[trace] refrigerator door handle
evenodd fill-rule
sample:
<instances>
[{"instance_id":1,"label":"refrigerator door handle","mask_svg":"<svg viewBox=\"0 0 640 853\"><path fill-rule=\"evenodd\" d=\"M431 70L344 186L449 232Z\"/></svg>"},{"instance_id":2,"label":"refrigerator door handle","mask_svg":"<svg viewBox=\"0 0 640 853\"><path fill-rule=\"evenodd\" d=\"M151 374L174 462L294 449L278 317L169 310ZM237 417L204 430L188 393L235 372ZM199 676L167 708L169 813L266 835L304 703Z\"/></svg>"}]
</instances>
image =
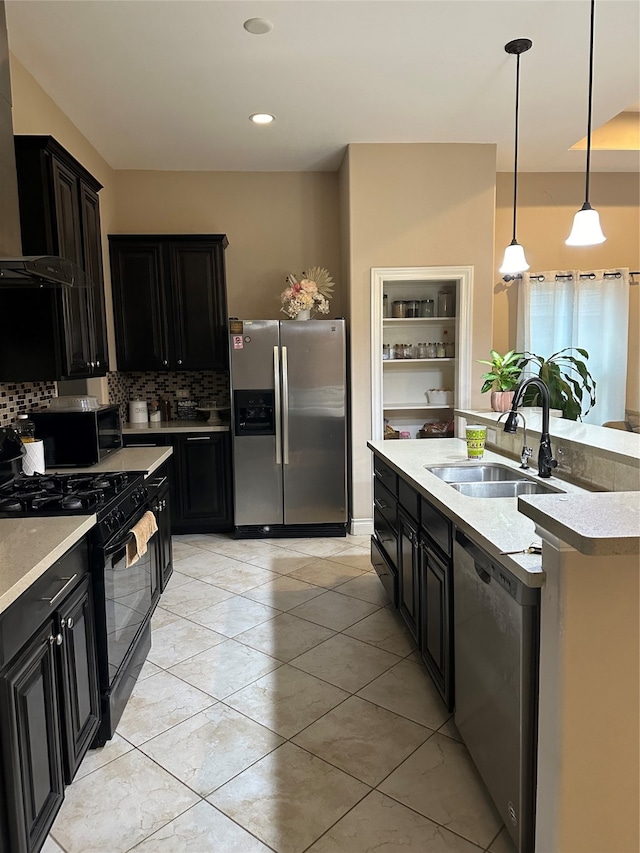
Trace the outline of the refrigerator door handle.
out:
<instances>
[{"instance_id":1,"label":"refrigerator door handle","mask_svg":"<svg viewBox=\"0 0 640 853\"><path fill-rule=\"evenodd\" d=\"M283 460L285 465L289 465L289 405L288 382L288 364L287 347L282 345L282 421L283 443Z\"/></svg>"},{"instance_id":2,"label":"refrigerator door handle","mask_svg":"<svg viewBox=\"0 0 640 853\"><path fill-rule=\"evenodd\" d=\"M274 345L273 350L274 378L275 438L276 447L275 450L275 460L276 464L280 465L282 460L281 455L281 398L280 371L280 366L279 347Z\"/></svg>"}]
</instances>

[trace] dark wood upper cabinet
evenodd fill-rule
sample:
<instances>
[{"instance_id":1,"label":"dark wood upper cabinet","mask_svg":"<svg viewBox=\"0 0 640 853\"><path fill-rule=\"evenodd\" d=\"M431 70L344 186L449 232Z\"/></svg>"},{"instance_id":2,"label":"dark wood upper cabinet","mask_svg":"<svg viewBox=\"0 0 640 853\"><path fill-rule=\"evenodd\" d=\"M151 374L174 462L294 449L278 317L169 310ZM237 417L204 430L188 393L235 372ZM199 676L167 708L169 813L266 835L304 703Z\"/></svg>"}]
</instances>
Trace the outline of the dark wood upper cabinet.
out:
<instances>
[{"instance_id":1,"label":"dark wood upper cabinet","mask_svg":"<svg viewBox=\"0 0 640 853\"><path fill-rule=\"evenodd\" d=\"M228 365L226 324L227 320L224 250L228 243L225 235L114 235L109 237L118 361L119 370L199 370L226 369Z\"/></svg>"},{"instance_id":2,"label":"dark wood upper cabinet","mask_svg":"<svg viewBox=\"0 0 640 853\"><path fill-rule=\"evenodd\" d=\"M12 324L0 349L0 379L12 381L55 380L105 375L108 369L101 239L98 193L102 186L84 167L50 136L15 136L15 147L23 254L28 255L51 255L66 258L81 267L93 282L93 287L32 290L6 289L0 296L3 315L24 320Z\"/></svg>"}]
</instances>

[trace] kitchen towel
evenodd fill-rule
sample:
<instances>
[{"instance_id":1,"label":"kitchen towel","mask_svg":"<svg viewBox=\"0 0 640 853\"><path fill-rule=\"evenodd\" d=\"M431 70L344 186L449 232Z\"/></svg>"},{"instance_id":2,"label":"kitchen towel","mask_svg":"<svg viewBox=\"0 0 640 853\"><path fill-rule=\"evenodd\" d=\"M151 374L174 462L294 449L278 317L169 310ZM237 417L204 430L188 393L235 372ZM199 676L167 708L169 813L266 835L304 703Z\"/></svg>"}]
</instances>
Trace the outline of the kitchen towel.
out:
<instances>
[{"instance_id":1,"label":"kitchen towel","mask_svg":"<svg viewBox=\"0 0 640 853\"><path fill-rule=\"evenodd\" d=\"M28 476L36 474L45 474L44 442L41 440L31 440L33 441L24 442L25 454L22 458L22 473Z\"/></svg>"},{"instance_id":2,"label":"kitchen towel","mask_svg":"<svg viewBox=\"0 0 640 853\"><path fill-rule=\"evenodd\" d=\"M125 564L127 568L137 562L147 551L148 542L157 531L158 528L155 516L151 511L147 511L130 531L134 535L127 544L126 551L126 559Z\"/></svg>"}]
</instances>

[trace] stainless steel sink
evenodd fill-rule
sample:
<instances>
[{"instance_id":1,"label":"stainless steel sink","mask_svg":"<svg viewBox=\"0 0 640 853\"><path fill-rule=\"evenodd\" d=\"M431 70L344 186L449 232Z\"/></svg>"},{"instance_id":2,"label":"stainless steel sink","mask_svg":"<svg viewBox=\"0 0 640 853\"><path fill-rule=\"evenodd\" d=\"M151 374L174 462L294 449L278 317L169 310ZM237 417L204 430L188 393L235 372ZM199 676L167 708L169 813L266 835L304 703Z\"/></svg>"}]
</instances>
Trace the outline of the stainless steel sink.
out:
<instances>
[{"instance_id":1,"label":"stainless steel sink","mask_svg":"<svg viewBox=\"0 0 640 853\"><path fill-rule=\"evenodd\" d=\"M432 473L449 484L458 483L477 483L501 481L528 481L527 477L512 468L499 464L487 464L477 465L445 466L424 466Z\"/></svg>"},{"instance_id":2,"label":"stainless steel sink","mask_svg":"<svg viewBox=\"0 0 640 853\"><path fill-rule=\"evenodd\" d=\"M533 481L526 479L522 479L512 482L505 481L481 482L468 482L450 483L451 487L463 495L480 498L509 498L524 495L554 493L562 493L562 490L538 481Z\"/></svg>"}]
</instances>

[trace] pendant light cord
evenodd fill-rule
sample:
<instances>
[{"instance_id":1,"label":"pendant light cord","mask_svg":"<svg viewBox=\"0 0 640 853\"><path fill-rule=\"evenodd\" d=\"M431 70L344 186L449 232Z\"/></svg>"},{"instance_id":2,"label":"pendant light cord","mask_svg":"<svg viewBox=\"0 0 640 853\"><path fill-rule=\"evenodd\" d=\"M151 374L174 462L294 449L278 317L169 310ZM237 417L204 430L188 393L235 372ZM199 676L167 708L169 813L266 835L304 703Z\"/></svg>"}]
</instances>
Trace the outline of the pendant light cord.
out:
<instances>
[{"instance_id":1,"label":"pendant light cord","mask_svg":"<svg viewBox=\"0 0 640 853\"><path fill-rule=\"evenodd\" d=\"M515 139L514 162L514 181L513 204L513 231L512 238L514 244L516 241L516 222L517 200L518 164L518 139L519 117L519 99L520 77L520 52L516 56L517 63L516 70L516 94L515 117Z\"/></svg>"},{"instance_id":2,"label":"pendant light cord","mask_svg":"<svg viewBox=\"0 0 640 853\"><path fill-rule=\"evenodd\" d=\"M595 4L595 0L591 0L590 38L589 69L588 98L587 144L586 165L585 204L589 205L590 179L591 143L592 110L593 90L594 41Z\"/></svg>"}]
</instances>

